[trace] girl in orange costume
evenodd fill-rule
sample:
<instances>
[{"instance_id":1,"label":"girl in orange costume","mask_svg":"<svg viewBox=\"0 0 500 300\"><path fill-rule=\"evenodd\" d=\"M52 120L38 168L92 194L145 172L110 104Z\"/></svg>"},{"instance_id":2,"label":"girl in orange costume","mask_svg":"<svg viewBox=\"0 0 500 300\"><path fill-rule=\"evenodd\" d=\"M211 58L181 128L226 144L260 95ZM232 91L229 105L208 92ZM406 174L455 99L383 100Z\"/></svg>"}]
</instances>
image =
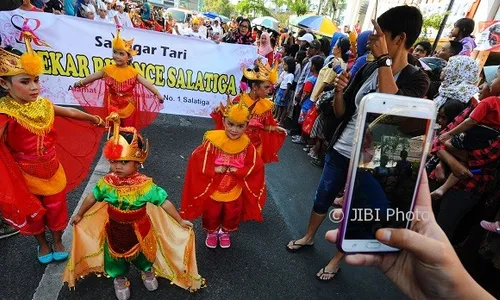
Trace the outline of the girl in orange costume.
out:
<instances>
[{"instance_id":1,"label":"girl in orange costume","mask_svg":"<svg viewBox=\"0 0 500 300\"><path fill-rule=\"evenodd\" d=\"M247 107L241 103L233 105L229 104L220 110L223 115L224 130L215 130L206 132L203 144L194 150L190 158L188 164L181 205L181 216L191 220L202 216L202 224L207 233L206 246L210 248L216 248L219 241L221 248L230 248L230 232L237 230L240 222L250 220L263 221L261 211L264 205L266 197L264 178L264 165L247 135L244 133L251 117Z\"/></svg>"},{"instance_id":2,"label":"girl in orange costume","mask_svg":"<svg viewBox=\"0 0 500 300\"><path fill-rule=\"evenodd\" d=\"M25 40L27 52L23 54L11 48L0 49L0 86L8 92L0 98L0 172L2 180L2 188L0 192L0 209L4 218L24 234L35 236L38 243L38 260L45 264L66 259L68 255L62 244L61 237L68 220L66 199L67 185L70 180L61 163L65 154L60 155L56 150L57 140L55 126L55 117L57 116L90 122L96 125L104 125L100 117L91 115L72 108L65 108L54 105L47 99L40 96L39 76L43 71L43 61L33 50L30 43L36 36L27 28L23 28L23 35ZM52 248L48 245L45 234L47 228L51 231L54 243ZM69 123L63 125L75 130L72 134L76 135L85 134ZM68 175L73 172L70 169Z\"/></svg>"},{"instance_id":3,"label":"girl in orange costume","mask_svg":"<svg viewBox=\"0 0 500 300\"><path fill-rule=\"evenodd\" d=\"M101 70L75 83L73 91L75 97L85 110L98 114L104 117L108 115L112 112L117 112L121 119L122 126L130 126L140 129L148 126L155 119L158 112L162 109L163 97L153 84L139 74L137 70L131 65L132 57L136 55L137 51L133 49L133 40L125 40L120 37L120 26L117 26L117 34L112 43L113 49L113 58L114 64L106 66Z\"/></svg>"},{"instance_id":4,"label":"girl in orange costume","mask_svg":"<svg viewBox=\"0 0 500 300\"><path fill-rule=\"evenodd\" d=\"M273 116L273 102L267 98L271 87L277 80L277 71L268 65L264 65L260 59L257 59L253 69L244 69L241 84L242 93L234 98L232 102L237 103L241 102L249 108L250 112L250 120L245 133L250 139L264 163L278 162L278 153L282 146L286 136L286 130L279 125ZM216 123L216 129L223 129L222 115L221 111L218 107L211 115ZM244 92L250 87L250 93Z\"/></svg>"}]
</instances>

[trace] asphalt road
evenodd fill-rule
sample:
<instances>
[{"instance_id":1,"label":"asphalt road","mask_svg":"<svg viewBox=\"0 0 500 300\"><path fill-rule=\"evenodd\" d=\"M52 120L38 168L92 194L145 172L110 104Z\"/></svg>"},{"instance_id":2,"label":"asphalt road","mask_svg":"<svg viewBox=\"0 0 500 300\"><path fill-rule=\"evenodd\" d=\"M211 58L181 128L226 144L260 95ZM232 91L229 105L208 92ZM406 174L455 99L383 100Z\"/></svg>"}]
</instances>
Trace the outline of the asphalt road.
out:
<instances>
[{"instance_id":1,"label":"asphalt road","mask_svg":"<svg viewBox=\"0 0 500 300\"><path fill-rule=\"evenodd\" d=\"M309 159L299 146L292 144L288 138L280 154L281 162L267 166L268 199L264 211L264 223L244 223L232 238L231 249L207 249L204 244L205 235L198 220L195 224L199 272L207 281L207 288L192 294L172 285L166 280L160 278L160 288L154 292L149 292L144 288L137 272L133 268L129 277L131 281L132 299L344 299L399 299L405 297L378 270L371 268L359 268L343 264L340 273L330 282L320 282L315 277L316 272L325 265L337 250L323 239L326 231L336 226L327 220L320 229L314 247L292 255L285 250L285 244L303 233L306 227L316 186L322 170L309 164ZM154 178L157 183L168 191L170 200L179 205L187 160L192 150L201 143L203 133L213 127L209 119L182 118L178 116L162 115L143 133L149 138L152 152L145 165L144 173ZM46 267L36 262L36 240L23 235L0 240L0 299L32 299L42 279L47 282ZM114 299L112 280L103 277L89 276L77 284L76 289L71 291L64 285L53 293L38 291L36 299ZM88 183L84 182L68 196L70 214L73 212ZM99 157L94 162L95 167Z\"/></svg>"}]
</instances>

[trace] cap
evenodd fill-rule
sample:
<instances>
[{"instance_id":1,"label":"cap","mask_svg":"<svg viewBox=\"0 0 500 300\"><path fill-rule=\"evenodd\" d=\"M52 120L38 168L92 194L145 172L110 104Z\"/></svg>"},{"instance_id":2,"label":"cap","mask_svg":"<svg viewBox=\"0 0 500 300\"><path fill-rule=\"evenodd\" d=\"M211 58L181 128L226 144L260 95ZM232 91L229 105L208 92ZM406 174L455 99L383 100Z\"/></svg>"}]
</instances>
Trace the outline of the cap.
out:
<instances>
[{"instance_id":1,"label":"cap","mask_svg":"<svg viewBox=\"0 0 500 300\"><path fill-rule=\"evenodd\" d=\"M123 7L125 7L125 3L121 1L117 1L115 5L118 7L118 6Z\"/></svg>"},{"instance_id":2,"label":"cap","mask_svg":"<svg viewBox=\"0 0 500 300\"><path fill-rule=\"evenodd\" d=\"M109 4L113 3L113 0L104 0L105 3L111 3Z\"/></svg>"},{"instance_id":3,"label":"cap","mask_svg":"<svg viewBox=\"0 0 500 300\"><path fill-rule=\"evenodd\" d=\"M305 35L297 39L300 41L305 41L309 43L309 44L314 40L314 36L312 34L308 33L305 34Z\"/></svg>"},{"instance_id":4,"label":"cap","mask_svg":"<svg viewBox=\"0 0 500 300\"><path fill-rule=\"evenodd\" d=\"M321 45L322 46L320 41L318 40L314 40L310 42L310 48L317 49L321 49Z\"/></svg>"},{"instance_id":5,"label":"cap","mask_svg":"<svg viewBox=\"0 0 500 300\"><path fill-rule=\"evenodd\" d=\"M483 69L484 75L485 73L485 78L486 82L490 85L493 80L495 79L497 72L498 68L499 70L499 65L494 65L496 66L485 66Z\"/></svg>"}]
</instances>

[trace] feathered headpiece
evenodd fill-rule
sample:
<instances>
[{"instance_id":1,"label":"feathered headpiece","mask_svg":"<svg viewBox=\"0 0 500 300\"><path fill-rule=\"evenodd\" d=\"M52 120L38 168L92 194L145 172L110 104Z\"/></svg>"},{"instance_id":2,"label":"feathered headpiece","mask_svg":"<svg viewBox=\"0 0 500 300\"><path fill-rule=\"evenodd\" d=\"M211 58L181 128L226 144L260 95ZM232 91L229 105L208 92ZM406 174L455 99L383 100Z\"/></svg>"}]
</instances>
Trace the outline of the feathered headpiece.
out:
<instances>
[{"instance_id":1,"label":"feathered headpiece","mask_svg":"<svg viewBox=\"0 0 500 300\"><path fill-rule=\"evenodd\" d=\"M228 119L232 122L236 124L243 124L247 122L249 122L250 117L250 113L249 108L242 102L244 101L240 101L236 104L233 104L230 99L229 94L227 97L227 104L225 107L221 102L220 107L221 111L224 117Z\"/></svg>"},{"instance_id":2,"label":"feathered headpiece","mask_svg":"<svg viewBox=\"0 0 500 300\"><path fill-rule=\"evenodd\" d=\"M111 134L112 129L113 134L106 143L103 152L105 157L111 161L136 161L142 163L145 161L149 153L149 145L148 140L143 138L134 127L120 127L120 118L118 114L113 112L106 119ZM131 143L126 142L128 141L119 133L129 133L134 135ZM139 141L142 141L143 148L139 147ZM109 126L109 122L112 122L112 126Z\"/></svg>"},{"instance_id":3,"label":"feathered headpiece","mask_svg":"<svg viewBox=\"0 0 500 300\"><path fill-rule=\"evenodd\" d=\"M243 70L243 76L249 80L264 81L269 81L273 84L277 83L278 77L277 63L276 62L272 68L269 64L263 64L261 57L255 61L255 65L258 69L258 72L251 68L247 68Z\"/></svg>"},{"instance_id":4,"label":"feathered headpiece","mask_svg":"<svg viewBox=\"0 0 500 300\"><path fill-rule=\"evenodd\" d=\"M114 50L121 50L125 51L131 55L132 56L133 56L137 55L137 51L133 49L133 45L134 39L128 40L123 39L120 37L120 33L122 26L118 25L117 26L116 37L114 38L112 42L112 46Z\"/></svg>"},{"instance_id":5,"label":"feathered headpiece","mask_svg":"<svg viewBox=\"0 0 500 300\"><path fill-rule=\"evenodd\" d=\"M33 50L31 43L34 39L40 44L44 46L50 47L50 46L38 38L30 28L24 25L22 29L22 34L25 42L26 52L20 56L0 48L0 76L13 76L26 73L33 76L37 76L43 73L44 69L43 59Z\"/></svg>"}]
</instances>

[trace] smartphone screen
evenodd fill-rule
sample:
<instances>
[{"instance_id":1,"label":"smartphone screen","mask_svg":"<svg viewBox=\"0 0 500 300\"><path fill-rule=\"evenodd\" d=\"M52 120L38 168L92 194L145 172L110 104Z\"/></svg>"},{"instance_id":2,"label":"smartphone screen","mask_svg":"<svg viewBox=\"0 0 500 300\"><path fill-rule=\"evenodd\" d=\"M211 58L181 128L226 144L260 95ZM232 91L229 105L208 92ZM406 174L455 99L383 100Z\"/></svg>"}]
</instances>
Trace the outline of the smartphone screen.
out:
<instances>
[{"instance_id":1,"label":"smartphone screen","mask_svg":"<svg viewBox=\"0 0 500 300\"><path fill-rule=\"evenodd\" d=\"M345 233L345 239L360 240L370 240L375 239L375 232L381 228L406 228L412 219L412 205L415 195L423 152L425 148L426 132L432 120L426 119L368 112L366 116L366 120L363 132L361 149L354 179L350 184L353 184L350 208Z\"/></svg>"}]
</instances>

